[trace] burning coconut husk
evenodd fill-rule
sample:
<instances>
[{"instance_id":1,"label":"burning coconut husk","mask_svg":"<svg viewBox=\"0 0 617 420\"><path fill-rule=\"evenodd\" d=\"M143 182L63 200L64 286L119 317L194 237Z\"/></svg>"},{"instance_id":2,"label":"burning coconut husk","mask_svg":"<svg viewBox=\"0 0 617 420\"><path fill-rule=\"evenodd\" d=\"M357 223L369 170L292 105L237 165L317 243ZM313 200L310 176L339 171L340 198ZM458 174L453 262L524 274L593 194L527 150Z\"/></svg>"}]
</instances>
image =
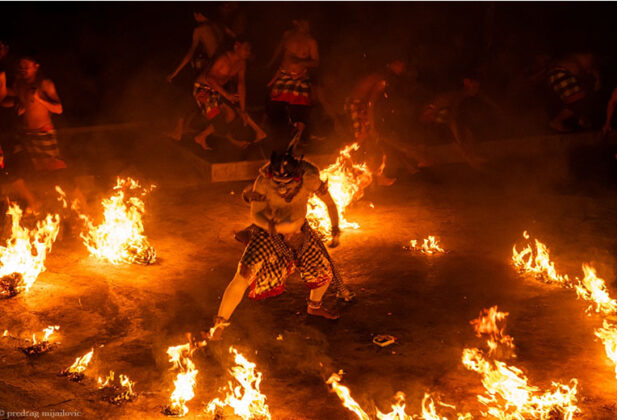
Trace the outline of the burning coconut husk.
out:
<instances>
[{"instance_id":1,"label":"burning coconut husk","mask_svg":"<svg viewBox=\"0 0 617 420\"><path fill-rule=\"evenodd\" d=\"M533 275L536 279L549 283L554 283L559 284L565 287L572 287L571 281L567 275L558 274L553 263L550 259L550 253L548 247L543 243L535 239L533 244L529 243L519 252L514 244L513 251L512 260L515 267L523 274ZM529 242L530 237L527 231L523 231L523 237Z\"/></svg>"},{"instance_id":2,"label":"burning coconut husk","mask_svg":"<svg viewBox=\"0 0 617 420\"><path fill-rule=\"evenodd\" d=\"M101 399L111 404L118 405L133 401L137 398L137 395L133 389L135 382L131 381L127 376L122 374L115 376L114 371L110 371L106 378L99 377L97 381L101 395Z\"/></svg>"},{"instance_id":3,"label":"burning coconut husk","mask_svg":"<svg viewBox=\"0 0 617 420\"><path fill-rule=\"evenodd\" d=\"M351 155L355 151L359 150L359 145L355 143L342 148L335 163L320 171L320 178L328 184L328 189L336 205L339 215L339 225L341 229L358 229L359 225L354 222L349 222L345 217L346 210L351 203L362 198L364 191L373 181L373 175L366 163L355 163ZM311 226L325 238L329 238L331 229L330 221L326 205L318 197L312 196L308 203L307 219Z\"/></svg>"},{"instance_id":4,"label":"burning coconut husk","mask_svg":"<svg viewBox=\"0 0 617 420\"><path fill-rule=\"evenodd\" d=\"M82 381L85 377L85 371L92 358L93 354L93 348L89 352L82 356L76 358L74 363L69 367L61 371L59 375L67 377L70 381L77 382Z\"/></svg>"},{"instance_id":5,"label":"burning coconut husk","mask_svg":"<svg viewBox=\"0 0 617 420\"><path fill-rule=\"evenodd\" d=\"M80 235L91 255L114 264L126 263L145 264L153 264L156 260L156 252L144 234L143 219L145 212L145 205L142 199L157 186L153 185L147 188L143 187L135 180L131 178L122 178L118 176L113 195L102 200L103 212L103 221L96 226L90 217L80 212L79 216L84 223L84 229Z\"/></svg>"},{"instance_id":6,"label":"burning coconut husk","mask_svg":"<svg viewBox=\"0 0 617 420\"><path fill-rule=\"evenodd\" d=\"M234 381L229 381L226 387L219 391L226 394L224 399L216 398L209 403L206 408L206 412L216 418L227 418L228 416L245 420L270 420L271 416L268 405L266 403L266 396L260 392L260 386L262 378L262 374L256 370L256 364L249 361L233 347L229 347L229 352L233 355L236 365L229 370L229 374L233 377Z\"/></svg>"},{"instance_id":7,"label":"burning coconut husk","mask_svg":"<svg viewBox=\"0 0 617 420\"><path fill-rule=\"evenodd\" d=\"M463 350L462 362L465 367L481 375L485 393L477 395L478 401L485 406L487 415L500 419L554 419L571 420L580 410L577 405L577 379L571 379L568 385L553 381L551 389L543 391L538 387L530 385L527 377L521 369L490 357L494 349L504 344L509 351L514 349L513 341L510 336L504 335L506 313L499 312L496 306L482 312L477 320L472 321L478 335L488 335L488 354L477 348L468 348ZM501 327L497 327L497 321L505 322ZM482 330L477 326L483 326Z\"/></svg>"},{"instance_id":8,"label":"burning coconut husk","mask_svg":"<svg viewBox=\"0 0 617 420\"><path fill-rule=\"evenodd\" d=\"M435 236L428 236L428 238L424 239L421 244L418 240L410 240L409 245L405 246L404 249L417 253L429 256L446 253L446 251L440 246L439 241Z\"/></svg>"},{"instance_id":9,"label":"burning coconut husk","mask_svg":"<svg viewBox=\"0 0 617 420\"><path fill-rule=\"evenodd\" d=\"M39 276L46 268L44 264L48 253L50 252L59 232L60 220L58 215L47 215L45 219L37 221L35 227L31 229L22 225L22 209L15 203L9 203L7 214L11 216L11 235L4 246L0 246L0 298L10 298L22 292L27 292Z\"/></svg>"},{"instance_id":10,"label":"burning coconut husk","mask_svg":"<svg viewBox=\"0 0 617 420\"><path fill-rule=\"evenodd\" d=\"M52 350L57 344L50 342L50 338L54 333L55 331L59 330L60 326L49 326L43 330L44 335L41 341L37 341L36 334L33 334L32 339L32 344L28 346L19 348L25 355L31 357L40 355L48 352Z\"/></svg>"}]
</instances>

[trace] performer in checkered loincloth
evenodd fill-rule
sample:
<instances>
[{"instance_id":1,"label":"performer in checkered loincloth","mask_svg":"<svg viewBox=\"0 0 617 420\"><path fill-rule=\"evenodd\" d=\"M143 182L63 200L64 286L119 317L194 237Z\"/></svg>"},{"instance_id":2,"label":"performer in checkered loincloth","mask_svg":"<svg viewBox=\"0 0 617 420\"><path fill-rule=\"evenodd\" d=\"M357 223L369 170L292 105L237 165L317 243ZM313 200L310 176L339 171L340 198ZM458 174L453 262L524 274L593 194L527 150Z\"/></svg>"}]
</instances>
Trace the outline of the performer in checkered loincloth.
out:
<instances>
[{"instance_id":1,"label":"performer in checkered loincloth","mask_svg":"<svg viewBox=\"0 0 617 420\"><path fill-rule=\"evenodd\" d=\"M326 203L332 226L332 247L337 246L339 241L338 212L325 182L321 181L318 169L310 163L294 157L289 151L284 154L273 153L270 162L262 168L254 184L252 193L256 198L251 200L251 215L254 223L251 227L246 248L238 266L236 274L225 290L214 326L210 331L210 339L220 339L224 328L228 325L230 317L248 289L249 298L258 299L275 296L283 292L287 277L297 270L304 283L310 290L307 314L336 320L339 316L322 306L322 299L334 275L334 268L324 245L306 221L307 204L310 197L315 193Z\"/></svg>"},{"instance_id":2,"label":"performer in checkered loincloth","mask_svg":"<svg viewBox=\"0 0 617 420\"><path fill-rule=\"evenodd\" d=\"M590 110L588 98L593 91L597 91L600 87L600 80L595 57L589 53L571 54L562 59L558 60L551 65L547 73L547 82L554 93L559 99L562 105L560 112L550 121L550 127L559 132L566 132L578 127L589 128L590 122L588 114Z\"/></svg>"},{"instance_id":3,"label":"performer in checkered loincloth","mask_svg":"<svg viewBox=\"0 0 617 420\"><path fill-rule=\"evenodd\" d=\"M283 38L279 44L270 63L272 67L282 54L281 63L275 75L268 84L270 91L268 106L268 115L273 121L285 120L285 123L290 122L298 130L302 132L308 123L311 101L311 81L308 73L310 69L317 67L319 63L318 47L317 43L310 33L309 23L307 19L298 19L293 21L294 28L284 33Z\"/></svg>"}]
</instances>

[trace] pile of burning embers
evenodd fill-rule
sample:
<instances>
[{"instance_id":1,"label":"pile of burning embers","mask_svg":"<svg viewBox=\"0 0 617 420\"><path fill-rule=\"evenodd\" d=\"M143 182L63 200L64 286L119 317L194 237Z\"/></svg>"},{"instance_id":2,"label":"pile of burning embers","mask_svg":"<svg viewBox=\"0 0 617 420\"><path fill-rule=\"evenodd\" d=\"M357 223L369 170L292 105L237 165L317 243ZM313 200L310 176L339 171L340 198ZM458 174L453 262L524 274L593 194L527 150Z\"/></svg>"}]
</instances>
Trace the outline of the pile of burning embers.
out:
<instances>
[{"instance_id":1,"label":"pile of burning embers","mask_svg":"<svg viewBox=\"0 0 617 420\"><path fill-rule=\"evenodd\" d=\"M471 322L476 334L485 343L479 348L465 348L460 359L465 368L478 374L485 391L476 397L483 409L478 412L480 417L509 420L538 419L542 420L557 419L570 420L581 411L577 405L578 381L572 378L567 384L554 381L547 391L531 385L524 372L506 361L515 358L514 339L505 333L505 322L507 315L495 306L481 311L480 316ZM58 187L59 200L67 211L75 212L84 224L80 236L92 256L113 264L127 263L150 264L155 262L156 254L145 235L142 218L146 212L142 198L156 186L145 188L131 178L118 178L113 194L102 201L103 217L98 224L81 212L78 200L70 203L65 193ZM617 314L617 301L611 298L604 282L590 265L583 264L583 280L558 274L546 245L537 240L532 243L525 231L526 246L519 252L514 245L512 260L514 266L523 274L546 282L575 290L579 298L589 302L588 312L595 312L603 318L602 326L596 329L595 334L604 343L607 355L617 366L617 325L611 323L608 318ZM10 203L7 214L11 217L11 236L0 250L0 297L9 298L28 291L37 278L45 269L45 259L57 237L60 225L60 215L48 215L31 229L22 226L22 212L18 205ZM260 392L262 374L236 349L230 346L229 351L235 364L228 372L232 380L218 392L222 395L205 404L201 415L210 418L235 418L260 420L272 419L265 395ZM420 404L421 414L408 414L404 394L396 393L390 412L384 413L377 408L370 414L352 398L350 389L342 384L342 371L330 376L326 382L341 400L342 404L359 419L401 420L422 419L431 420L472 419L472 413L458 411L455 405L445 403L432 394L426 393ZM348 205L362 197L364 189L371 183L373 174L366 164L354 164L350 154L359 147L355 144L342 149L336 162L322 171L323 178L328 180L331 193L339 209L341 225L357 230L359 224L346 221L344 216ZM187 343L169 347L167 353L175 375L174 388L162 413L179 418L188 414L187 403L195 397L194 390L199 373L192 359L194 352L208 344L190 337ZM137 399L135 384L128 376L111 371L105 377L89 378L86 372L95 352L92 347L89 352L75 359L74 363L58 374L74 382L90 382L98 388L102 400L118 405ZM54 349L59 343L51 339L60 327L54 324L44 329L42 337L23 340L5 331L1 337L27 343L19 348L27 357L36 357ZM431 259L446 252L434 235L422 241L412 240L403 248ZM325 206L319 200L313 199L309 202L308 217L312 226L326 237L329 230L329 220Z\"/></svg>"}]
</instances>

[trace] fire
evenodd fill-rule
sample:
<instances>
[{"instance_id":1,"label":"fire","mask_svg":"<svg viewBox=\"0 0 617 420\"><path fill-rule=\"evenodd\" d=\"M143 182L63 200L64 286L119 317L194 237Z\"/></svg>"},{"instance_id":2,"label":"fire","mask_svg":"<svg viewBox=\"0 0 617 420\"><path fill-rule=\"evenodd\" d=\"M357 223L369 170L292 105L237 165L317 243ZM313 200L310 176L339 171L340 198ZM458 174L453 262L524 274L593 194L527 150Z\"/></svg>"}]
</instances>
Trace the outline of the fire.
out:
<instances>
[{"instance_id":1,"label":"fire","mask_svg":"<svg viewBox=\"0 0 617 420\"><path fill-rule=\"evenodd\" d=\"M345 220L345 213L347 208L351 203L360 199L363 195L364 189L372 183L373 175L366 163L354 163L351 156L351 152L359 150L359 146L356 142L340 150L339 155L335 163L320 171L322 181L327 182L329 191L335 203L339 213L339 225L341 229L349 228L358 230L359 224ZM311 226L325 236L329 235L331 227L326 205L314 195L309 201L308 205L307 218Z\"/></svg>"},{"instance_id":2,"label":"fire","mask_svg":"<svg viewBox=\"0 0 617 420\"><path fill-rule=\"evenodd\" d=\"M535 419L547 420L553 418L557 415L564 420L571 420L580 410L577 406L577 379L572 379L569 385L553 382L552 389L542 392L539 388L528 384L528 379L522 370L498 360L492 360L485 356L481 350L476 348L463 350L462 363L468 369L474 371L481 375L485 393L476 397L486 407L488 415L500 419L510 419L514 420ZM482 312L480 318L471 322L479 336L488 335L489 355L495 352L495 348L499 345L502 337L508 337L503 341L507 347L513 349L514 345L511 336L503 336L505 325L499 329L496 324L498 320L504 322L508 314L499 312L496 306Z\"/></svg>"},{"instance_id":3,"label":"fire","mask_svg":"<svg viewBox=\"0 0 617 420\"><path fill-rule=\"evenodd\" d=\"M196 384L196 377L198 372L191 358L195 349L190 342L186 344L168 348L167 353L170 358L169 362L174 365L172 369L180 370L174 382L175 389L170 397L170 405L164 409L164 413L168 415L177 416L184 416L190 411L185 403L194 398L194 391L193 389Z\"/></svg>"},{"instance_id":4,"label":"fire","mask_svg":"<svg viewBox=\"0 0 617 420\"><path fill-rule=\"evenodd\" d=\"M333 373L326 382L329 386L330 385L339 398L340 398L343 405L345 407L356 415L358 419L363 420L370 420L370 418L366 412L362 408L351 396L351 393L348 387L340 384L342 372L337 373Z\"/></svg>"},{"instance_id":5,"label":"fire","mask_svg":"<svg viewBox=\"0 0 617 420\"><path fill-rule=\"evenodd\" d=\"M579 298L592 302L593 304L586 309L589 312L593 310L593 305L595 303L595 312L609 315L617 313L617 301L609 296L604 280L596 276L596 270L591 266L587 264L583 264L582 267L584 274L584 279L575 285L576 291Z\"/></svg>"},{"instance_id":6,"label":"fire","mask_svg":"<svg viewBox=\"0 0 617 420\"><path fill-rule=\"evenodd\" d=\"M141 198L154 189L154 184L148 188L142 187L137 181L131 178L118 178L114 189L115 193L102 201L104 210L103 215L104 219L102 223L95 226L93 222L88 216L80 213L79 217L84 221L85 229L80 235L91 254L100 259L106 260L113 264L128 263L141 263L145 264L154 263L157 254L144 234L142 218L145 213L145 204Z\"/></svg>"},{"instance_id":7,"label":"fire","mask_svg":"<svg viewBox=\"0 0 617 420\"><path fill-rule=\"evenodd\" d=\"M58 215L47 215L45 219L38 221L33 229L20 225L23 213L20 207L15 203L9 203L7 214L11 216L11 236L7 241L5 246L0 246L0 297L11 297L21 292L27 292L40 274L46 269L45 264L46 256L50 252L59 232L60 220Z\"/></svg>"},{"instance_id":8,"label":"fire","mask_svg":"<svg viewBox=\"0 0 617 420\"><path fill-rule=\"evenodd\" d=\"M340 399L344 407L354 413L359 420L370 420L371 418L355 400L351 396L349 388L340 384L342 372L332 374L326 383L329 384ZM392 410L390 413L382 413L378 408L375 415L378 420L412 420L419 417L413 415L407 414L406 409L405 394L401 392L397 392L394 398L396 402L391 406ZM438 414L435 401L430 394L425 393L422 403L422 415L418 418L428 420L448 420L448 417ZM468 413L456 413L456 420L471 420L472 416ZM456 407L439 401L438 400L437 404L450 410L456 412Z\"/></svg>"},{"instance_id":9,"label":"fire","mask_svg":"<svg viewBox=\"0 0 617 420\"><path fill-rule=\"evenodd\" d=\"M482 383L485 388L485 393L478 396L478 400L486 407L490 416L501 419L549 419L558 414L562 420L571 420L580 410L577 406L577 379L572 379L569 385L553 382L552 390L541 393L539 388L528 384L528 379L520 369L500 361L491 361L485 358L480 349L464 349L462 358L462 362L465 367L478 373L482 376Z\"/></svg>"},{"instance_id":10,"label":"fire","mask_svg":"<svg viewBox=\"0 0 617 420\"><path fill-rule=\"evenodd\" d=\"M514 351L514 345L513 338L509 335L505 334L505 320L509 314L509 313L498 311L498 306L494 306L483 310L478 318L469 322L473 326L477 336L480 337L484 335L488 336L486 343L489 349L488 355L493 356L501 346L505 347L510 353ZM498 322L503 325L498 326Z\"/></svg>"},{"instance_id":11,"label":"fire","mask_svg":"<svg viewBox=\"0 0 617 420\"><path fill-rule=\"evenodd\" d=\"M410 240L410 244L407 248L408 250L419 252L425 255L433 255L439 253L445 253L444 249L440 247L439 242L435 236L428 236L428 238L423 240L422 246L419 244L417 240Z\"/></svg>"},{"instance_id":12,"label":"fire","mask_svg":"<svg viewBox=\"0 0 617 420\"><path fill-rule=\"evenodd\" d=\"M99 385L99 389L108 389L112 391L112 394L105 398L109 403L119 404L126 401L131 401L136 395L133 389L135 383L128 378L128 376L121 374L118 376L119 382L119 386L114 384L115 375L113 370L109 374L104 380L100 376L97 381Z\"/></svg>"},{"instance_id":13,"label":"fire","mask_svg":"<svg viewBox=\"0 0 617 420\"><path fill-rule=\"evenodd\" d=\"M214 415L228 407L233 410L234 415L244 420L271 420L271 415L266 400L266 396L260 392L260 386L262 378L262 374L256 371L256 364L249 361L233 347L229 348L230 353L234 355L235 366L228 371L239 385L235 385L230 381L227 386L226 392L226 396L224 400L217 398L213 400L208 404L206 409L208 413Z\"/></svg>"},{"instance_id":14,"label":"fire","mask_svg":"<svg viewBox=\"0 0 617 420\"><path fill-rule=\"evenodd\" d=\"M55 331L59 330L60 327L56 325L57 326L49 326L43 330L44 335L42 340L38 344L49 342L50 337L54 334ZM33 334L32 339L33 346L37 344L37 342L35 334Z\"/></svg>"},{"instance_id":15,"label":"fire","mask_svg":"<svg viewBox=\"0 0 617 420\"><path fill-rule=\"evenodd\" d=\"M80 357L76 358L74 363L69 367L61 372L60 375L69 377L69 379L76 382L81 380L85 377L84 373L93 356L93 347L89 352Z\"/></svg>"},{"instance_id":16,"label":"fire","mask_svg":"<svg viewBox=\"0 0 617 420\"><path fill-rule=\"evenodd\" d=\"M617 326L608 322L607 320L603 320L603 328L599 328L593 333L603 342L607 356L615 365L615 373L617 379Z\"/></svg>"},{"instance_id":17,"label":"fire","mask_svg":"<svg viewBox=\"0 0 617 420\"><path fill-rule=\"evenodd\" d=\"M549 249L546 245L536 239L535 241L535 249L530 243L519 252L514 244L512 259L514 264L522 273L533 274L536 278L541 279L549 283L557 283L567 287L572 286L567 275L561 275L557 273L553 263L550 259ZM529 239L529 235L524 230L523 235L525 239Z\"/></svg>"}]
</instances>

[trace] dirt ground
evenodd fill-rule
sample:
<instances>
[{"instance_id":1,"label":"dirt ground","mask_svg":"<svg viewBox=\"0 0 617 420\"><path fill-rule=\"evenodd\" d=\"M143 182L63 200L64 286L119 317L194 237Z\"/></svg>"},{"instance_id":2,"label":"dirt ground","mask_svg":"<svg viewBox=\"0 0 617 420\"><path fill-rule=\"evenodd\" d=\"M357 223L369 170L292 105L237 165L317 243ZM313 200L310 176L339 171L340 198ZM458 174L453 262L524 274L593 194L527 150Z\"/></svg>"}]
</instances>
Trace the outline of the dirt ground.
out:
<instances>
[{"instance_id":1,"label":"dirt ground","mask_svg":"<svg viewBox=\"0 0 617 420\"><path fill-rule=\"evenodd\" d=\"M580 263L593 261L612 292L615 266L617 198L611 189L563 182L541 182L547 171L526 167L479 173L459 166L425 172L387 188L373 189L349 211L348 218L361 224L357 231L345 231L339 248L331 252L346 280L358 294L356 303L338 305L343 317L337 322L309 319L304 312L307 291L296 277L289 279L287 292L279 297L259 302L242 301L222 342L210 344L192 357L199 371L194 399L189 402L189 419L197 416L229 378L225 370L233 365L227 349L233 345L263 372L262 388L275 419L354 419L324 382L331 373L344 369L343 383L370 414L374 405L387 412L397 390L406 393L409 413L419 413L423 392L434 392L463 411L480 414L476 395L482 391L479 375L461 366L462 349L481 345L468 322L492 304L509 313L507 332L514 337L518 358L510 363L523 369L533 384L546 390L552 382L579 378L581 419L616 419L617 382L614 369L592 332L602 320L585 314L585 304L576 300L575 292L545 285L519 275L509 262L513 243L520 242L524 229L550 246L558 271L580 276ZM189 187L161 186L147 201L146 231L160 258L154 266L114 266L91 258L74 233L65 230L47 260L47 268L27 294L1 302L0 328L25 338L51 324L60 325L58 348L34 360L20 353L14 340L0 339L0 411L74 411L89 419L160 419L176 378L166 355L166 347L186 343L186 332L196 333L210 326L224 288L233 275L242 250L232 234L249 223L248 210L239 197L244 182ZM135 381L139 399L120 408L99 400L93 378L110 370L126 374ZM450 253L429 258L412 254L402 248L411 239L419 239L435 234ZM83 383L72 383L56 374L93 347L94 357ZM398 344L382 349L371 343L373 334L388 333L398 337ZM328 304L337 304L331 292L326 297Z\"/></svg>"}]
</instances>

